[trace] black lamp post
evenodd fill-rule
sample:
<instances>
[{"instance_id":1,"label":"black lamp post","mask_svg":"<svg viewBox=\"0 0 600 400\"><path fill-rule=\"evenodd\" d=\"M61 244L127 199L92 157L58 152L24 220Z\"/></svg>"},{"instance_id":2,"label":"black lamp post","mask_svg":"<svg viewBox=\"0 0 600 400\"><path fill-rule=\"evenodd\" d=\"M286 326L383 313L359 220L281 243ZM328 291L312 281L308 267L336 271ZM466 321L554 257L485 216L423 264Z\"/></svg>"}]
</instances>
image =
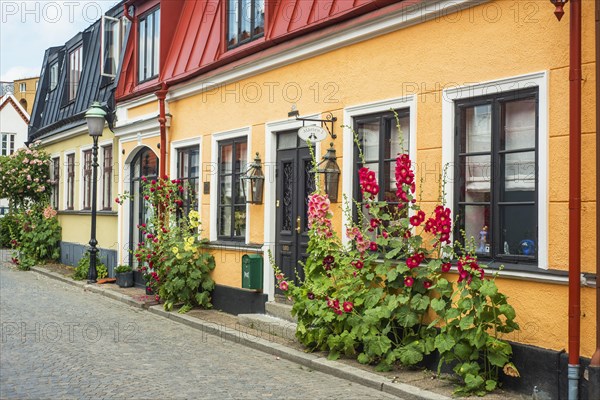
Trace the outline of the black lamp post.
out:
<instances>
[{"instance_id":1,"label":"black lamp post","mask_svg":"<svg viewBox=\"0 0 600 400\"><path fill-rule=\"evenodd\" d=\"M242 189L246 196L246 202L253 204L262 204L264 182L265 178L262 171L261 160L258 151L254 160L250 165L245 174L241 176Z\"/></svg>"},{"instance_id":2,"label":"black lamp post","mask_svg":"<svg viewBox=\"0 0 600 400\"><path fill-rule=\"evenodd\" d=\"M314 172L319 173L324 175L324 186L325 192L331 202L337 202L338 196L338 186L340 170L336 160L337 158L333 143L331 143L329 148L324 156L322 161L318 164L314 171Z\"/></svg>"},{"instance_id":3,"label":"black lamp post","mask_svg":"<svg viewBox=\"0 0 600 400\"><path fill-rule=\"evenodd\" d=\"M93 144L92 153L93 157L92 164L92 186L91 219L91 238L89 242L90 248L90 263L88 275L88 283L95 283L97 279L96 259L98 251L97 247L96 230L97 187L98 148L98 138L102 135L104 128L106 113L99 102L94 102L86 113L85 116L87 123L89 134L93 139Z\"/></svg>"}]
</instances>

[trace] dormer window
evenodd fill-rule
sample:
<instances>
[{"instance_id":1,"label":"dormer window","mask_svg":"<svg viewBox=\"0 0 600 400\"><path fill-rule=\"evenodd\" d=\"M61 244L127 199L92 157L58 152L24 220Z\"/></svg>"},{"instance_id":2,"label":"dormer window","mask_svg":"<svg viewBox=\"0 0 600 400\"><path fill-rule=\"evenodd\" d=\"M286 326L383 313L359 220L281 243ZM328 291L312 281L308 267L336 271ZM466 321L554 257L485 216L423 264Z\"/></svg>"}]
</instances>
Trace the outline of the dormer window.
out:
<instances>
[{"instance_id":1,"label":"dormer window","mask_svg":"<svg viewBox=\"0 0 600 400\"><path fill-rule=\"evenodd\" d=\"M68 89L69 98L68 96L69 101L73 101L77 93L78 88L82 70L82 46L79 46L74 50L69 53L69 85Z\"/></svg>"},{"instance_id":2,"label":"dormer window","mask_svg":"<svg viewBox=\"0 0 600 400\"><path fill-rule=\"evenodd\" d=\"M101 57L102 61L101 68L101 75L112 78L116 76L121 54L123 48L126 25L126 19L124 18L119 19L103 15L101 23Z\"/></svg>"},{"instance_id":3,"label":"dormer window","mask_svg":"<svg viewBox=\"0 0 600 400\"><path fill-rule=\"evenodd\" d=\"M54 90L57 86L58 82L58 62L54 62L50 67L50 74L49 79L50 77L49 89L50 91Z\"/></svg>"},{"instance_id":4,"label":"dormer window","mask_svg":"<svg viewBox=\"0 0 600 400\"><path fill-rule=\"evenodd\" d=\"M265 0L228 0L228 18L227 41L229 49L254 40L264 35L264 16L265 12L264 4Z\"/></svg>"},{"instance_id":5,"label":"dormer window","mask_svg":"<svg viewBox=\"0 0 600 400\"><path fill-rule=\"evenodd\" d=\"M159 49L160 27L160 8L156 8L139 18L138 43L138 82L143 82L149 80L158 76L159 68Z\"/></svg>"}]
</instances>

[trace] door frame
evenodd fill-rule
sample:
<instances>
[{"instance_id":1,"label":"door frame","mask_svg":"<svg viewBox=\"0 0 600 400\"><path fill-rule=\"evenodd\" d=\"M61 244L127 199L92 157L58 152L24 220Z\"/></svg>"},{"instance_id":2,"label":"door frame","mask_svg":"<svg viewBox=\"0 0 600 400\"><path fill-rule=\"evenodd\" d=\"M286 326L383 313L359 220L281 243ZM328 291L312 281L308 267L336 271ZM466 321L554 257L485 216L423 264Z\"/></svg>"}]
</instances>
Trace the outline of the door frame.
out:
<instances>
[{"instance_id":1,"label":"door frame","mask_svg":"<svg viewBox=\"0 0 600 400\"><path fill-rule=\"evenodd\" d=\"M264 167L265 181L263 206L265 211L264 214L264 244L262 249L265 256L265 268L263 276L263 292L268 295L268 301L274 301L275 291L275 283L273 266L267 256L269 251L274 255L276 250L276 213L268 211L275 209L277 194L276 165L277 167L277 133L297 129L303 126L303 122L293 119L287 119L265 123L265 150ZM317 119L322 118L320 114L302 115L301 118ZM315 143L315 153L320 160L321 148L320 143ZM306 122L306 126L319 124L315 122Z\"/></svg>"}]
</instances>

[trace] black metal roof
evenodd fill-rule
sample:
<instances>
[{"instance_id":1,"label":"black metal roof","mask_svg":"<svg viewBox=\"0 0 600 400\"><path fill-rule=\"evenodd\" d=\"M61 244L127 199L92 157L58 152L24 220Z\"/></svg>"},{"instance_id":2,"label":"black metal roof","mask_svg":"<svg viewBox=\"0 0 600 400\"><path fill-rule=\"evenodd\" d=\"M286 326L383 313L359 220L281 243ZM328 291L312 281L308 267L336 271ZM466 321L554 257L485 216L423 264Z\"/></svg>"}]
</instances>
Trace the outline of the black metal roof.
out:
<instances>
[{"instance_id":1,"label":"black metal roof","mask_svg":"<svg viewBox=\"0 0 600 400\"><path fill-rule=\"evenodd\" d=\"M37 139L51 136L72 128L85 124L84 114L94 101L107 103L110 109L114 109L114 92L117 82L117 78L103 77L100 71L101 56L100 52L101 40L101 19L97 21L82 32L77 34L62 46L48 48L45 53L37 91L31 116L28 134L28 141L32 142ZM82 69L78 88L74 100L69 101L68 97L69 81L68 54L82 44ZM57 86L50 91L50 65L58 63L58 77ZM123 14L123 1L104 14L114 18L120 18Z\"/></svg>"}]
</instances>

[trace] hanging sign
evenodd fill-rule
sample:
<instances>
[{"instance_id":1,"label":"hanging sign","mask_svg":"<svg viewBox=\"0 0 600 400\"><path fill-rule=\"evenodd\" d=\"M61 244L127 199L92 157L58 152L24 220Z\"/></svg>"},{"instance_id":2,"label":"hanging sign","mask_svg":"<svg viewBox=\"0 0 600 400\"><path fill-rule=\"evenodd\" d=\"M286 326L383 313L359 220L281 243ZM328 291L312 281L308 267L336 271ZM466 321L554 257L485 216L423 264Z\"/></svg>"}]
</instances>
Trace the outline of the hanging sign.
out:
<instances>
[{"instance_id":1,"label":"hanging sign","mask_svg":"<svg viewBox=\"0 0 600 400\"><path fill-rule=\"evenodd\" d=\"M298 130L298 135L301 139L305 141L309 141L312 143L320 142L326 138L328 133L327 130L321 127L312 125L314 126L307 126L303 127Z\"/></svg>"}]
</instances>

